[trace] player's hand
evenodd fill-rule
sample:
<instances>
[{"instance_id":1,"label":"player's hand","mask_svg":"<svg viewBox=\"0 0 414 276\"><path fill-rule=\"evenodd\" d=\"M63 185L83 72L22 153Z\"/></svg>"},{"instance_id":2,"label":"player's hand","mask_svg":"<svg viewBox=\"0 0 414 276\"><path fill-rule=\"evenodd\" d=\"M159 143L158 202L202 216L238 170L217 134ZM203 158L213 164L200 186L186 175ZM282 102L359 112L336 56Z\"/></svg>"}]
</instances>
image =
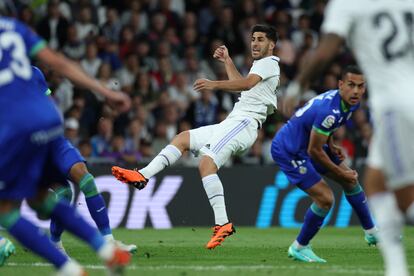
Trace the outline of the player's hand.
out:
<instances>
[{"instance_id":1,"label":"player's hand","mask_svg":"<svg viewBox=\"0 0 414 276\"><path fill-rule=\"evenodd\" d=\"M295 110L299 103L300 93L301 95L301 89L300 85L296 81L292 81L288 86L285 93L285 97L283 99L283 108L282 112L285 117L290 118L293 114Z\"/></svg>"},{"instance_id":2,"label":"player's hand","mask_svg":"<svg viewBox=\"0 0 414 276\"><path fill-rule=\"evenodd\" d=\"M358 173L354 170L348 170L343 172L342 177L347 183L356 184L358 181Z\"/></svg>"},{"instance_id":3,"label":"player's hand","mask_svg":"<svg viewBox=\"0 0 414 276\"><path fill-rule=\"evenodd\" d=\"M344 161L346 157L346 154L343 148L334 144L333 143L330 147L330 150L338 157L340 161Z\"/></svg>"},{"instance_id":4,"label":"player's hand","mask_svg":"<svg viewBox=\"0 0 414 276\"><path fill-rule=\"evenodd\" d=\"M226 46L222 45L223 46L218 47L215 51L213 55L213 59L214 58L222 62L225 62L226 59L229 58L228 48L227 50Z\"/></svg>"},{"instance_id":5,"label":"player's hand","mask_svg":"<svg viewBox=\"0 0 414 276\"><path fill-rule=\"evenodd\" d=\"M214 81L213 81L206 79L199 79L197 80L196 80L193 86L193 88L197 91L201 92L207 90L213 90L215 89L215 85Z\"/></svg>"},{"instance_id":6,"label":"player's hand","mask_svg":"<svg viewBox=\"0 0 414 276\"><path fill-rule=\"evenodd\" d=\"M125 112L129 110L131 106L131 100L129 96L125 93L120 91L111 91L106 97L111 103L115 105L115 108L121 112Z\"/></svg>"}]
</instances>

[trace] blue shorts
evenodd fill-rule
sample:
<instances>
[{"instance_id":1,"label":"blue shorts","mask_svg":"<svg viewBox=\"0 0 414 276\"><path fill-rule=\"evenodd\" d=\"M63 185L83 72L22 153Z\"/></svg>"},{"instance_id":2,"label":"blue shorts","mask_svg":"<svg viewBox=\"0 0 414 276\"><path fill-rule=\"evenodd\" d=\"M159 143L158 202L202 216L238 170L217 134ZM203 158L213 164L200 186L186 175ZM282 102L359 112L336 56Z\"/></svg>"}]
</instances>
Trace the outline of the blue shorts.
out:
<instances>
[{"instance_id":1,"label":"blue shorts","mask_svg":"<svg viewBox=\"0 0 414 276\"><path fill-rule=\"evenodd\" d=\"M312 160L307 154L296 155L286 152L283 146L277 140L273 140L271 148L271 153L274 160L279 167L286 175L290 183L295 185L299 188L305 191L317 183L322 179L321 174L324 174L328 172L326 168ZM342 162L336 155L332 153L327 144L323 147L325 151L333 162L338 165Z\"/></svg>"},{"instance_id":2,"label":"blue shorts","mask_svg":"<svg viewBox=\"0 0 414 276\"><path fill-rule=\"evenodd\" d=\"M54 104L49 98L39 91L35 89L29 89L28 83L18 82L14 82L0 87L0 193L0 199L21 200L27 197L34 196L37 190L50 147L51 142L63 134L62 120Z\"/></svg>"},{"instance_id":3,"label":"blue shorts","mask_svg":"<svg viewBox=\"0 0 414 276\"><path fill-rule=\"evenodd\" d=\"M68 186L69 184L68 180L70 170L74 164L81 162L85 162L85 160L78 151L65 137L60 137L52 142L41 180L42 187L49 187L54 184L58 184Z\"/></svg>"},{"instance_id":4,"label":"blue shorts","mask_svg":"<svg viewBox=\"0 0 414 276\"><path fill-rule=\"evenodd\" d=\"M85 159L81 155L79 151L64 137L59 137L61 138L55 140L51 145L51 150L46 167L50 164L57 169L58 172L67 178L69 176L70 170L74 164L81 162L85 162Z\"/></svg>"}]
</instances>

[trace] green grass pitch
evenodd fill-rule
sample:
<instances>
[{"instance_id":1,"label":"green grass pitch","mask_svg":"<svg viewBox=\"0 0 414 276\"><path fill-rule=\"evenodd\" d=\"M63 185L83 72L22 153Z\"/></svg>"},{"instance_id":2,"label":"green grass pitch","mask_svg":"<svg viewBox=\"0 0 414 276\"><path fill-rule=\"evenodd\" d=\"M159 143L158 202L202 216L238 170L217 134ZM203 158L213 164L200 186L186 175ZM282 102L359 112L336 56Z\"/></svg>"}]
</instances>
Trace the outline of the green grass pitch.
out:
<instances>
[{"instance_id":1,"label":"green grass pitch","mask_svg":"<svg viewBox=\"0 0 414 276\"><path fill-rule=\"evenodd\" d=\"M328 264L310 264L297 262L287 258L287 248L298 233L298 229L285 229L279 228L259 229L247 227L237 227L237 233L226 240L223 245L213 250L203 249L211 234L210 229L195 227L193 228L176 228L169 230L156 230L152 229L138 230L132 230L118 229L114 231L115 237L128 243L134 243L138 245L138 253L134 255L130 266L125 275L211 275L215 274L226 275L287 275L291 276L336 275L383 275L382 261L377 248L368 246L363 239L363 234L360 228L354 227L339 229L327 227L321 230L313 242L313 247L316 253L327 260ZM17 245L17 254L9 258L5 266L0 268L0 275L51 275L54 271L52 267L43 260L24 250L21 246ZM85 245L68 234L64 234L64 243L69 255L83 264L90 275L104 275L104 267L91 250ZM409 260L414 260L414 227L405 228L404 238ZM414 266L410 266L410 270L414 275Z\"/></svg>"}]
</instances>

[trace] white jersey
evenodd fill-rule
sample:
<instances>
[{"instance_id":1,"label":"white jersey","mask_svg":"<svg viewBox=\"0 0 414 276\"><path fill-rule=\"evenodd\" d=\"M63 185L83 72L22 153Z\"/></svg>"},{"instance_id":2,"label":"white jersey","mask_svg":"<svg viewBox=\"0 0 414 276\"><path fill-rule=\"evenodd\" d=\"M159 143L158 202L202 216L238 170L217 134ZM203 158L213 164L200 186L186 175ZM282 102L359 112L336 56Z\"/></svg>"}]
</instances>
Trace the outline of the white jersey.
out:
<instances>
[{"instance_id":1,"label":"white jersey","mask_svg":"<svg viewBox=\"0 0 414 276\"><path fill-rule=\"evenodd\" d=\"M414 0L331 0L328 4L322 29L324 33L334 33L347 40L366 76L370 94L369 98L371 107L377 111L397 107L403 104L412 106L414 102Z\"/></svg>"},{"instance_id":2,"label":"white jersey","mask_svg":"<svg viewBox=\"0 0 414 276\"><path fill-rule=\"evenodd\" d=\"M239 100L235 105L232 112L229 115L229 117L238 116L246 116L255 119L261 124L265 121L267 116L273 113L277 107L277 88L279 84L280 71L279 64L279 58L275 56L270 56L254 61L249 73L250 74L255 74L261 77L263 79L249 90L241 92Z\"/></svg>"}]
</instances>

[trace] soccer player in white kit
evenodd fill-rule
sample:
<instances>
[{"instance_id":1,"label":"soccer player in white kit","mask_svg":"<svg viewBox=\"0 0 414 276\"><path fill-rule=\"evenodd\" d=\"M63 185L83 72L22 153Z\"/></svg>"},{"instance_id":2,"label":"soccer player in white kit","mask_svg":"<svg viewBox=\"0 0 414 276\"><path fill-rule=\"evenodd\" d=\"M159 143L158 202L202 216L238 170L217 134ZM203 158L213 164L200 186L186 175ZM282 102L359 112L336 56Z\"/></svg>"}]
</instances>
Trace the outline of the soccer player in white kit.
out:
<instances>
[{"instance_id":1,"label":"soccer player in white kit","mask_svg":"<svg viewBox=\"0 0 414 276\"><path fill-rule=\"evenodd\" d=\"M406 259L400 236L405 217L409 222L414 222L414 148L413 144L414 126L414 114L412 107L414 100L414 1L410 0L391 1L387 0L331 0L328 4L322 28L324 35L318 48L293 83L288 87L284 111L289 114L297 101L298 95L313 77L319 74L325 66L336 54L346 38L366 76L370 95L369 100L374 126L374 132L370 146L365 178L366 190L370 206L379 227L379 239L387 276L402 276L409 275Z\"/></svg>"},{"instance_id":2,"label":"soccer player in white kit","mask_svg":"<svg viewBox=\"0 0 414 276\"><path fill-rule=\"evenodd\" d=\"M272 54L277 41L277 33L274 27L263 25L255 25L251 32L251 55L255 59L248 75L244 78L237 70L225 46L217 48L213 57L224 63L229 80L219 81L213 81L205 79L198 79L194 84L194 88L202 93L207 90L222 90L241 94L239 100L235 105L232 111L225 120L218 124L206 126L182 132L175 137L147 166L139 170L126 170L119 167L113 167L112 172L119 180L134 186L139 189L144 188L149 178L176 162L185 151L197 152L202 155L199 165L199 170L202 178L202 182L215 216L215 225L212 238L205 247L211 249L221 244L224 239L235 232L233 225L228 219L226 211L223 186L217 174L218 170L233 154L248 150L257 138L258 130L262 125L268 115L274 112L277 106L277 88L279 84L279 58Z\"/></svg>"}]
</instances>

